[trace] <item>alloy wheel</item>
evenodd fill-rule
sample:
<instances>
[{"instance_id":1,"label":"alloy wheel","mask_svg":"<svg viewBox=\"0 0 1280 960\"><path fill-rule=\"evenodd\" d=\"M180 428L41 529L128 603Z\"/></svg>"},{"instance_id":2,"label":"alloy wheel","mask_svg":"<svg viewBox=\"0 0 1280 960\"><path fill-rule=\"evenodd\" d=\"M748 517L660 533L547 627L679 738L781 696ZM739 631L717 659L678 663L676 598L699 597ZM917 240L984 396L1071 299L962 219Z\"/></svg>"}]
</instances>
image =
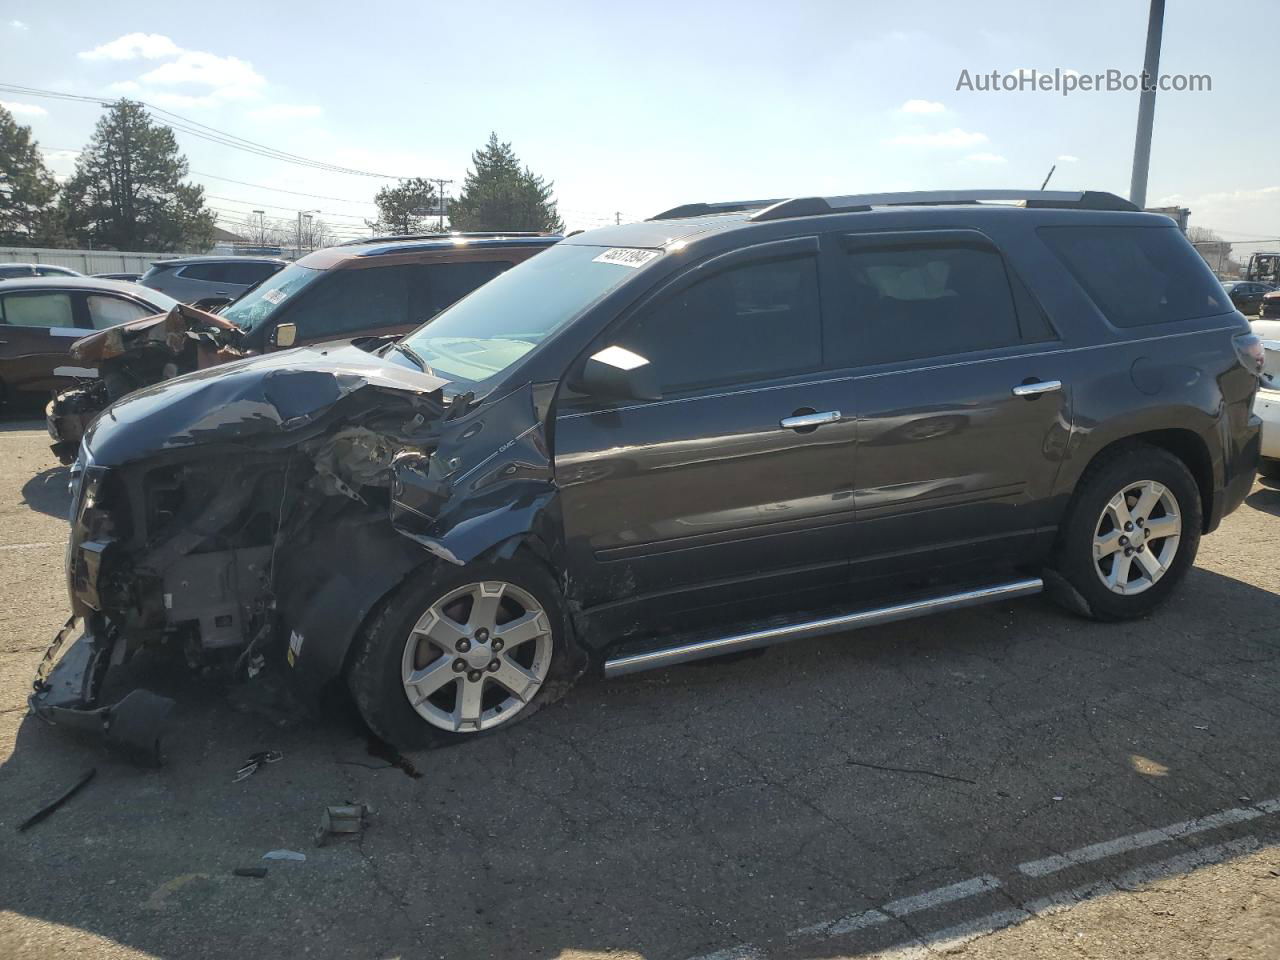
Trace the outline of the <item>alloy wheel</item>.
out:
<instances>
[{"instance_id":1,"label":"alloy wheel","mask_svg":"<svg viewBox=\"0 0 1280 960\"><path fill-rule=\"evenodd\" d=\"M1129 484L1114 495L1104 508L1095 528L1093 551L1095 571L1106 587L1114 593L1128 596L1142 593L1156 584L1169 569L1177 552L1182 533L1182 517L1177 500L1170 489L1156 481L1144 480Z\"/></svg>"},{"instance_id":2,"label":"alloy wheel","mask_svg":"<svg viewBox=\"0 0 1280 960\"><path fill-rule=\"evenodd\" d=\"M554 649L550 619L536 599L524 589L500 580L466 584L443 595L419 618L407 637L402 658L402 680L404 692L414 710L433 726L451 732L473 732L488 729L511 719L529 703L546 679Z\"/></svg>"}]
</instances>

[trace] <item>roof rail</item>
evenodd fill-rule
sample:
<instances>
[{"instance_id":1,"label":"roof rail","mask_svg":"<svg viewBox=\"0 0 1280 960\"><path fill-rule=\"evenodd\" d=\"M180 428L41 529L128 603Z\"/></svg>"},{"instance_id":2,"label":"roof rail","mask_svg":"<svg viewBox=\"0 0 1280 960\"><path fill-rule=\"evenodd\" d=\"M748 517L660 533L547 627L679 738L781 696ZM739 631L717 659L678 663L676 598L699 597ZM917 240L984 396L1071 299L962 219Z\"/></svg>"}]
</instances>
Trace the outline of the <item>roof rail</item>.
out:
<instances>
[{"instance_id":1,"label":"roof rail","mask_svg":"<svg viewBox=\"0 0 1280 960\"><path fill-rule=\"evenodd\" d=\"M832 213L866 211L876 206L923 205L969 205L987 202L1020 202L1028 208L1052 208L1098 210L1138 211L1138 207L1127 200L1107 192L1090 191L972 190L968 191L924 191L874 194L861 194L833 197L803 197L780 201L754 213L748 219L755 222Z\"/></svg>"},{"instance_id":2,"label":"roof rail","mask_svg":"<svg viewBox=\"0 0 1280 960\"><path fill-rule=\"evenodd\" d=\"M554 235L535 231L445 231L416 234L388 235L353 239L337 245L343 246L396 241L459 238L472 238L507 237L514 238L550 236Z\"/></svg>"},{"instance_id":3,"label":"roof rail","mask_svg":"<svg viewBox=\"0 0 1280 960\"><path fill-rule=\"evenodd\" d=\"M768 199L764 200L719 202L715 203L703 203L699 202L686 204L669 209L648 219L652 220L660 220L677 219L715 214L740 212L768 207L783 202L779 199Z\"/></svg>"}]
</instances>

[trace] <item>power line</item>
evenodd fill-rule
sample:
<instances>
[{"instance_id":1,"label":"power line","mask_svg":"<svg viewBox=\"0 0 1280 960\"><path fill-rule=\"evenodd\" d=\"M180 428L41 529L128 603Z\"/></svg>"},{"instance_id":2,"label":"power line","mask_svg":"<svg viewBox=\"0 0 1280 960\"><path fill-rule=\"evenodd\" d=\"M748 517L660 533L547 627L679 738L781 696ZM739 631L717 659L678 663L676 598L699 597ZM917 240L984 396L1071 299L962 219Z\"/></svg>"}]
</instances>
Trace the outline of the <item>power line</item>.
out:
<instances>
[{"instance_id":1,"label":"power line","mask_svg":"<svg viewBox=\"0 0 1280 960\"><path fill-rule=\"evenodd\" d=\"M219 129L188 118L141 100L135 100L150 112L170 118L165 125L192 136L264 157L328 172L392 180L411 179L408 177L346 167L288 152ZM73 94L0 82L0 90L22 95L69 101L94 103L104 107L117 101L97 97Z\"/></svg>"},{"instance_id":2,"label":"power line","mask_svg":"<svg viewBox=\"0 0 1280 960\"><path fill-rule=\"evenodd\" d=\"M323 199L339 202L377 206L374 201L348 199L302 192L242 181L193 170L189 170L190 175L212 179L260 189L317 199Z\"/></svg>"}]
</instances>

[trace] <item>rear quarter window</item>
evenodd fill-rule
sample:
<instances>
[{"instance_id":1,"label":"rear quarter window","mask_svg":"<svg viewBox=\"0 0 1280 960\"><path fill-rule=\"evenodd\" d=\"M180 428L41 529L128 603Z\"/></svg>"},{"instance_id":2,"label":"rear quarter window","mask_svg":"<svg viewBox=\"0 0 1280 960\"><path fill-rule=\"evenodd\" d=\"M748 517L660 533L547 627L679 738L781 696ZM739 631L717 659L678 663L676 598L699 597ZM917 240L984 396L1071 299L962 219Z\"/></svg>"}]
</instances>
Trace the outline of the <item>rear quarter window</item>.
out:
<instances>
[{"instance_id":1,"label":"rear quarter window","mask_svg":"<svg viewBox=\"0 0 1280 960\"><path fill-rule=\"evenodd\" d=\"M1040 227L1038 233L1113 326L1129 328L1213 316L1234 310L1222 286L1199 255L1175 226L1161 227L1118 226Z\"/></svg>"}]
</instances>

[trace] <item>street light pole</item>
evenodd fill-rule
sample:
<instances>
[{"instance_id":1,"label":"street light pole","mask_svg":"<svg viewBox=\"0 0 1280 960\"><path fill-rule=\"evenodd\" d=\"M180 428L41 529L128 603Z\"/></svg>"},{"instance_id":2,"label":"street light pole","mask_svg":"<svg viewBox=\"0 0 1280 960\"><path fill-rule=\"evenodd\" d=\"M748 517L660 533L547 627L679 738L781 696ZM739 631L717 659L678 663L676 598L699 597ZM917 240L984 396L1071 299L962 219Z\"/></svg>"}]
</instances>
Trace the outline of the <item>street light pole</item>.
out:
<instances>
[{"instance_id":1,"label":"street light pole","mask_svg":"<svg viewBox=\"0 0 1280 960\"><path fill-rule=\"evenodd\" d=\"M1155 85L1158 75L1165 0L1151 0L1143 74L1143 82L1139 107L1131 182L1130 199L1138 208L1145 208L1156 93Z\"/></svg>"},{"instance_id":2,"label":"street light pole","mask_svg":"<svg viewBox=\"0 0 1280 960\"><path fill-rule=\"evenodd\" d=\"M265 212L262 210L251 211L259 217L257 244L260 247L265 246Z\"/></svg>"}]
</instances>

